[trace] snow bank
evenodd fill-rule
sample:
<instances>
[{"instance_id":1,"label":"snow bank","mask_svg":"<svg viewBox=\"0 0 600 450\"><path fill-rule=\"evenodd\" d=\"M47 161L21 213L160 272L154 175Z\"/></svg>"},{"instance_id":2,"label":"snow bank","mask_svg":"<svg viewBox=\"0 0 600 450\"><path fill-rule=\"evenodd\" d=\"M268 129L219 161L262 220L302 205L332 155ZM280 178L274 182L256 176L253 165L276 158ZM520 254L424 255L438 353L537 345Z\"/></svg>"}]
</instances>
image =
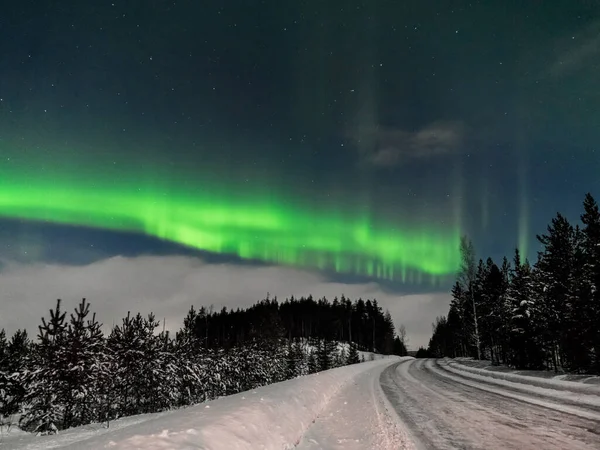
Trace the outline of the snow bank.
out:
<instances>
[{"instance_id":1,"label":"snow bank","mask_svg":"<svg viewBox=\"0 0 600 450\"><path fill-rule=\"evenodd\" d=\"M64 442L60 444L61 436L39 437L32 437L10 441L10 448L19 449L59 448L70 449L143 449L147 450L178 449L291 449L301 441L303 435L336 394L346 385L368 370L389 365L400 360L397 356L354 365L342 367L248 391L184 409L158 414L149 415L148 419L136 424L115 429L99 429L91 437L88 429L83 431L77 440L77 430L68 430L63 434ZM46 445L52 441L55 445Z\"/></svg>"},{"instance_id":2,"label":"snow bank","mask_svg":"<svg viewBox=\"0 0 600 450\"><path fill-rule=\"evenodd\" d=\"M543 388L567 391L585 394L600 395L600 386L571 381L539 378L511 373L492 371L468 366L457 361L446 359L447 364L450 368L495 379L516 382L514 383L527 384Z\"/></svg>"},{"instance_id":3,"label":"snow bank","mask_svg":"<svg viewBox=\"0 0 600 450\"><path fill-rule=\"evenodd\" d=\"M554 388L542 387L505 380L494 379L490 377L456 369L445 362L437 361L437 368L432 361L428 359L425 366L430 370L446 378L463 384L507 397L561 411L592 420L600 420L600 413L596 412L600 409L600 395L575 393L565 390L558 390ZM519 392L526 395L520 395L514 392ZM586 408L582 410L577 407Z\"/></svg>"}]
</instances>

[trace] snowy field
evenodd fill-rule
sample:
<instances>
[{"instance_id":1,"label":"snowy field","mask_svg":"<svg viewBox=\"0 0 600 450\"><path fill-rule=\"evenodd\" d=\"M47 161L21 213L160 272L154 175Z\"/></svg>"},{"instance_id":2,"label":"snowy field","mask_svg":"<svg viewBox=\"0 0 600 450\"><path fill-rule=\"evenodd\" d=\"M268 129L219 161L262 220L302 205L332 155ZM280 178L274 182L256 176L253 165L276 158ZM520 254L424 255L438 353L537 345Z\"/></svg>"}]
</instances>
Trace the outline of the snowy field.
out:
<instances>
[{"instance_id":1,"label":"snowy field","mask_svg":"<svg viewBox=\"0 0 600 450\"><path fill-rule=\"evenodd\" d=\"M379 376L385 368L401 360L397 357L385 357L368 362L334 369L245 392L184 409L169 412L129 417L113 422L108 429L96 424L66 430L57 435L36 437L17 431L3 435L0 448L39 450L56 448L67 449L144 449L149 450L176 449L222 449L226 450L249 449L394 449L413 448L407 436L383 395L379 383Z\"/></svg>"}]
</instances>

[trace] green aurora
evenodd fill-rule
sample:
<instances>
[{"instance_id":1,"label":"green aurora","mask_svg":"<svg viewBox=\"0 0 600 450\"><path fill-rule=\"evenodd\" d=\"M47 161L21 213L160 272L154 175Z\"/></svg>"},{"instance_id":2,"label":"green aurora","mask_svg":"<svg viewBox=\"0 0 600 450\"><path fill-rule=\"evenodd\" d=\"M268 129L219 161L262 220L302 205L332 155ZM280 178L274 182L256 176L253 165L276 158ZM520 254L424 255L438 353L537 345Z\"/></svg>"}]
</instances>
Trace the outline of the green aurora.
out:
<instances>
[{"instance_id":1,"label":"green aurora","mask_svg":"<svg viewBox=\"0 0 600 450\"><path fill-rule=\"evenodd\" d=\"M16 170L7 165L0 173L0 217L38 221L144 234L204 251L235 256L243 259L344 273L405 282L423 282L425 278L436 284L443 276L455 273L459 263L458 243L461 234L458 226L449 232L426 226L406 228L390 223L381 223L366 212L310 207L299 201L280 198L272 193L230 188L221 190L211 182L201 188L198 183L166 183L164 175L154 171L152 175L137 178L114 171L109 176L107 170L74 171L70 169L48 173L40 169Z\"/></svg>"}]
</instances>

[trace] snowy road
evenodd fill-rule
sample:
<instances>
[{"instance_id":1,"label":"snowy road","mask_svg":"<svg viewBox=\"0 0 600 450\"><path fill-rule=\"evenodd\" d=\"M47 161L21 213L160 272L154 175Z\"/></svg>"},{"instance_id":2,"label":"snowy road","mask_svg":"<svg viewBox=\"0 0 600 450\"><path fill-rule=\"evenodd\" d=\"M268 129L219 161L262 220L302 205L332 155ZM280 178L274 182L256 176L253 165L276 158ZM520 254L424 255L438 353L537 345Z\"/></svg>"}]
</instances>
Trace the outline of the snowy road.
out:
<instances>
[{"instance_id":1,"label":"snowy road","mask_svg":"<svg viewBox=\"0 0 600 450\"><path fill-rule=\"evenodd\" d=\"M380 379L382 390L402 420L410 430L417 448L428 449L504 449L535 450L600 449L600 408L594 406L595 397L580 395L584 404L577 404L576 398L569 402L546 397L539 389L522 385L520 390L486 381L484 376L476 379L464 374L449 371L444 361L419 359L404 361L390 366L382 372ZM563 394L554 390L555 395Z\"/></svg>"},{"instance_id":2,"label":"snowy road","mask_svg":"<svg viewBox=\"0 0 600 450\"><path fill-rule=\"evenodd\" d=\"M379 384L379 380L384 366L375 366L371 369L362 373L340 391L331 402L319 415L303 437L296 450L411 450L415 448L407 435L404 427L398 420L391 406L386 400Z\"/></svg>"}]
</instances>

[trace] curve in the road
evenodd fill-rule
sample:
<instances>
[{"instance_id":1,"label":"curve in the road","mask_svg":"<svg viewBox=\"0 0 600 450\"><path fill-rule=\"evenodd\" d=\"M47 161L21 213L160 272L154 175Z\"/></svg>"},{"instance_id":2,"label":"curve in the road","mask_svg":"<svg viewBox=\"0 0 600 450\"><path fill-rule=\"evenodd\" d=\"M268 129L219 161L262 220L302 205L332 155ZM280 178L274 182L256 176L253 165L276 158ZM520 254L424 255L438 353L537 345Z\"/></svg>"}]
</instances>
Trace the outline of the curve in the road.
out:
<instances>
[{"instance_id":1,"label":"curve in the road","mask_svg":"<svg viewBox=\"0 0 600 450\"><path fill-rule=\"evenodd\" d=\"M583 407L573 410L573 406L557 405L538 397L534 394L516 393L503 387L469 379L447 371L436 360L410 360L391 366L382 372L380 379L382 389L397 413L411 431L418 445L425 449L501 449L530 450L600 449L600 415L594 410Z\"/></svg>"}]
</instances>

